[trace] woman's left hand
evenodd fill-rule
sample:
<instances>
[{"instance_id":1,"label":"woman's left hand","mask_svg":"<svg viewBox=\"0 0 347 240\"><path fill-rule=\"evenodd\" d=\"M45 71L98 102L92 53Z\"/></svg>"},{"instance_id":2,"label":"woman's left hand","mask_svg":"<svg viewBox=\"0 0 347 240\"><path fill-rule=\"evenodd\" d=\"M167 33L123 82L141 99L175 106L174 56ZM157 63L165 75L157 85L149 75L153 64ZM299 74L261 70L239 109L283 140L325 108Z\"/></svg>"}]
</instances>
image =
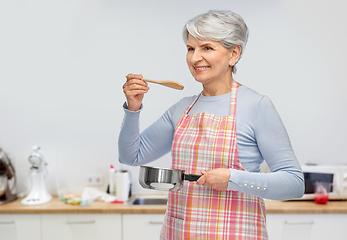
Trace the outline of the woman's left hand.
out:
<instances>
[{"instance_id":1,"label":"woman's left hand","mask_svg":"<svg viewBox=\"0 0 347 240\"><path fill-rule=\"evenodd\" d=\"M202 176L196 181L197 185L207 186L211 187L216 190L221 191L226 191L227 189L230 176L230 170L227 168L217 168L219 169L215 169L208 171L202 171Z\"/></svg>"}]
</instances>

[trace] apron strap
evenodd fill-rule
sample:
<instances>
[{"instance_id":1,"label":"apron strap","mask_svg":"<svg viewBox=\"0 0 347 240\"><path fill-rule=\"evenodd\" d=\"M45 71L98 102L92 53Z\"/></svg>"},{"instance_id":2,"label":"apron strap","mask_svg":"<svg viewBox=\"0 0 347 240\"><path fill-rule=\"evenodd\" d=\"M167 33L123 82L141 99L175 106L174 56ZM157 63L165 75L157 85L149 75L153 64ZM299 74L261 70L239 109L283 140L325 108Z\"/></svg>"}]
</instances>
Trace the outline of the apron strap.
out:
<instances>
[{"instance_id":1,"label":"apron strap","mask_svg":"<svg viewBox=\"0 0 347 240\"><path fill-rule=\"evenodd\" d=\"M230 107L229 116L231 116L235 117L236 115L236 103L237 99L236 95L237 97L238 82L237 82L234 80L232 85L230 101Z\"/></svg>"},{"instance_id":2,"label":"apron strap","mask_svg":"<svg viewBox=\"0 0 347 240\"><path fill-rule=\"evenodd\" d=\"M233 80L231 92L230 102L230 106L229 115L231 116L235 116L236 112L236 99L238 84L239 83L234 80ZM202 93L201 91L195 98L194 100L189 106L184 113L184 115L187 115L191 109L197 101Z\"/></svg>"}]
</instances>

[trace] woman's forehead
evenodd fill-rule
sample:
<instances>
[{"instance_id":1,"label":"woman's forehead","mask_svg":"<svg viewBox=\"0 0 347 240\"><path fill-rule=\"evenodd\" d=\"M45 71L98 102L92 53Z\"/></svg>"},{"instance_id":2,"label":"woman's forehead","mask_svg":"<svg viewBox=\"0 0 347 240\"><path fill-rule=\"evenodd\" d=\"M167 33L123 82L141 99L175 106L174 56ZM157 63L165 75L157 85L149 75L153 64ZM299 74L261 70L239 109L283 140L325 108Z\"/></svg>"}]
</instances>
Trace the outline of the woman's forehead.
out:
<instances>
[{"instance_id":1,"label":"woman's forehead","mask_svg":"<svg viewBox=\"0 0 347 240\"><path fill-rule=\"evenodd\" d=\"M208 44L213 45L217 45L221 44L220 42L207 39L200 39L196 38L190 34L188 36L188 40L187 45L206 45Z\"/></svg>"}]
</instances>

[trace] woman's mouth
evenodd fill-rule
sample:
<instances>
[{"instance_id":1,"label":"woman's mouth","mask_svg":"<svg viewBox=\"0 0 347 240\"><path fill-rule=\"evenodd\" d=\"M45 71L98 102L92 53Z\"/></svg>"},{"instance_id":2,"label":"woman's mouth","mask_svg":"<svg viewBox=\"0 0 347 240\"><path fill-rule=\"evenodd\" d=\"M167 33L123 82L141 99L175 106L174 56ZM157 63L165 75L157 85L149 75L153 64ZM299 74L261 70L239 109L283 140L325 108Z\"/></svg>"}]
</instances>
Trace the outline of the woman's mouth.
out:
<instances>
[{"instance_id":1,"label":"woman's mouth","mask_svg":"<svg viewBox=\"0 0 347 240\"><path fill-rule=\"evenodd\" d=\"M201 72L209 68L208 66L194 66L195 72Z\"/></svg>"}]
</instances>

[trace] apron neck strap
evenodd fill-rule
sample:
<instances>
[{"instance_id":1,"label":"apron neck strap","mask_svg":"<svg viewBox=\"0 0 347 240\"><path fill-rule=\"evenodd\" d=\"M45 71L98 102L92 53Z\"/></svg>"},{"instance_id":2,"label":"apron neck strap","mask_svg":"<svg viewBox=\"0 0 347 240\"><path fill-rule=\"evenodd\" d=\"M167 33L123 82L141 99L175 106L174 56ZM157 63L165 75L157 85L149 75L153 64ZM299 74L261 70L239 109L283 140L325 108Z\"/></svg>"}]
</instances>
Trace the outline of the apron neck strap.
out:
<instances>
[{"instance_id":1,"label":"apron neck strap","mask_svg":"<svg viewBox=\"0 0 347 240\"><path fill-rule=\"evenodd\" d=\"M238 84L239 83L234 80L233 80L231 92L230 103L230 108L229 115L231 116L235 116L236 112L236 100ZM202 93L201 91L195 98L194 100L186 110L184 114L187 115L191 109L197 101L201 95Z\"/></svg>"}]
</instances>

